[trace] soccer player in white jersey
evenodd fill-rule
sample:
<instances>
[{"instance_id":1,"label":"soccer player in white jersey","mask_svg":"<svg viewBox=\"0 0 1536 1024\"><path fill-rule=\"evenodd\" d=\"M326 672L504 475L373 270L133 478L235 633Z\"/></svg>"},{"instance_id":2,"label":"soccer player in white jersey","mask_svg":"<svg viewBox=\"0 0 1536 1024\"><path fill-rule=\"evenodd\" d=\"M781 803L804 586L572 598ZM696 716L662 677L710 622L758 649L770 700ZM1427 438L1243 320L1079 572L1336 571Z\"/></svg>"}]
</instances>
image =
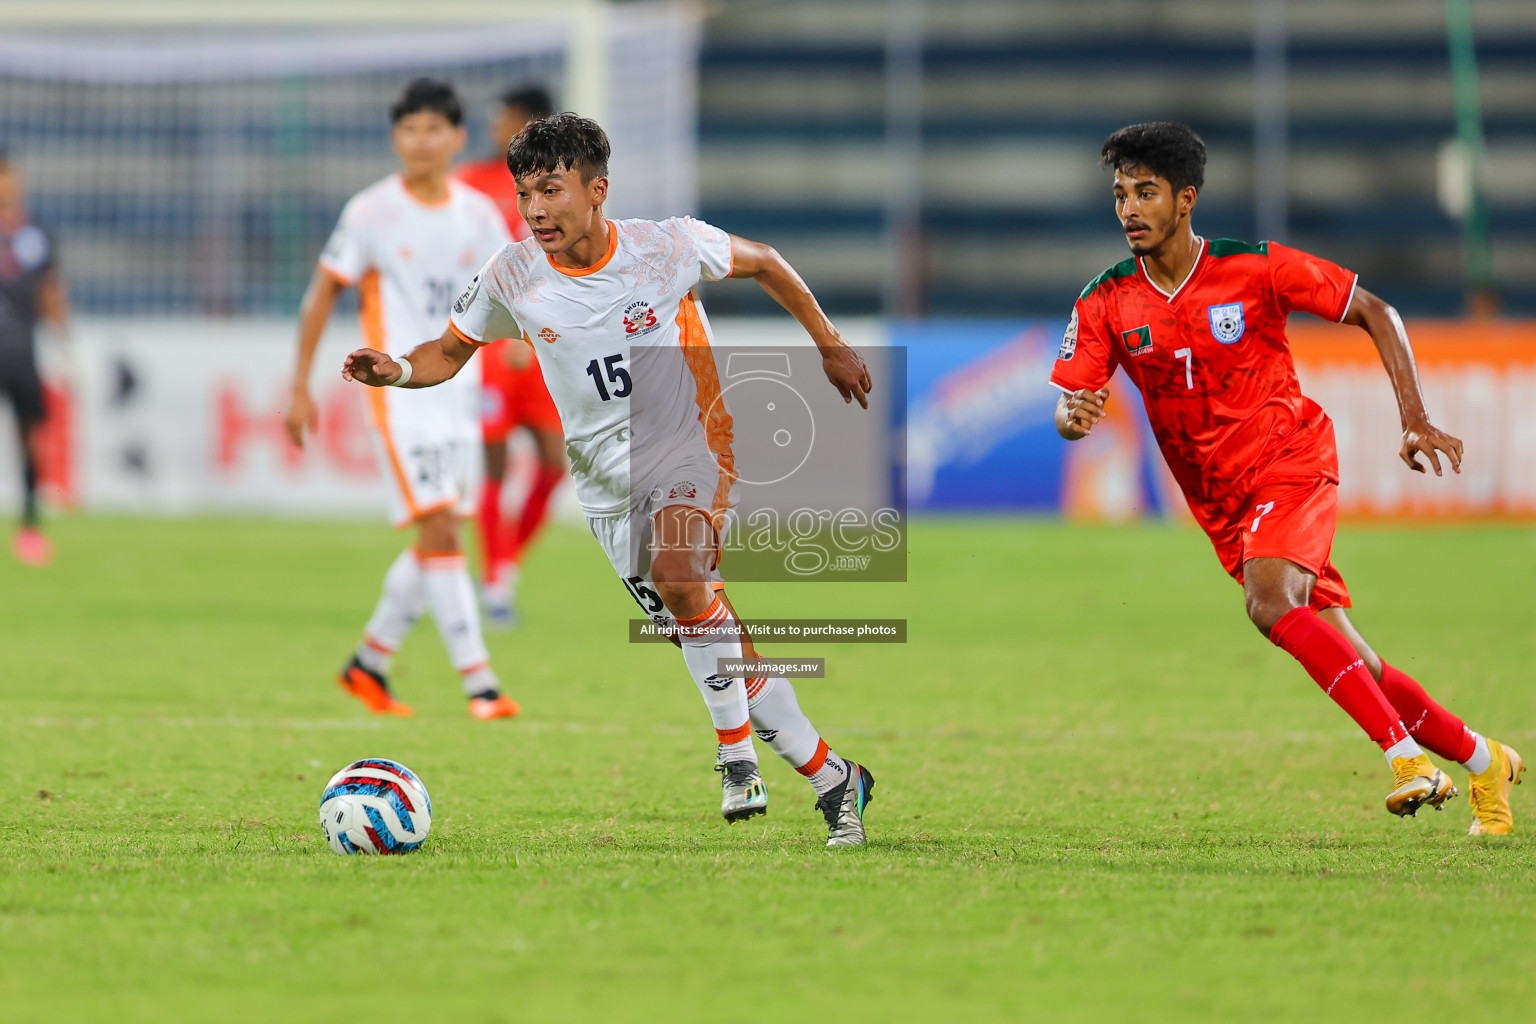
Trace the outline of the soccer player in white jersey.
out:
<instances>
[{"instance_id":1,"label":"soccer player in white jersey","mask_svg":"<svg viewBox=\"0 0 1536 1024\"><path fill-rule=\"evenodd\" d=\"M461 104L450 83L419 78L411 82L391 108L392 142L402 169L360 192L348 202L325 248L301 308L296 376L286 427L297 444L317 421L307 385L314 353L338 295L346 287L358 286L361 319L366 342L376 350L402 352L421 337L441 331L462 278L511 238L493 200L449 177L450 163L465 143ZM390 491L390 517L396 528L416 527L416 542L398 557L385 574L382 596L338 682L377 714L410 715L413 709L393 698L386 683L394 654L421 613L429 609L477 719L516 716L519 706L500 691L483 639L476 598L459 540L459 517L474 514L481 468L479 363L443 388L428 392L370 392L370 424L378 460Z\"/></svg>"},{"instance_id":2,"label":"soccer player in white jersey","mask_svg":"<svg viewBox=\"0 0 1536 1024\"><path fill-rule=\"evenodd\" d=\"M701 280L753 278L803 325L822 353L824 371L841 396L866 408L871 381L861 357L839 335L799 276L774 250L686 217L660 221L605 219L609 141L596 122L567 113L533 121L514 139L508 154L520 209L534 237L504 247L486 263L454 305L447 331L399 359L367 347L348 356L342 375L375 387L425 388L452 379L484 342L518 331L535 350L563 426L577 492L592 531L635 600L675 639L713 719L723 780L722 814L729 822L766 812L767 798L752 741L753 731L811 783L829 829L829 847L864 843L863 815L875 782L867 769L832 752L800 708L788 679L770 676L743 679L717 674L719 660L755 653L724 594L717 566L736 474L707 323L691 289Z\"/></svg>"}]
</instances>

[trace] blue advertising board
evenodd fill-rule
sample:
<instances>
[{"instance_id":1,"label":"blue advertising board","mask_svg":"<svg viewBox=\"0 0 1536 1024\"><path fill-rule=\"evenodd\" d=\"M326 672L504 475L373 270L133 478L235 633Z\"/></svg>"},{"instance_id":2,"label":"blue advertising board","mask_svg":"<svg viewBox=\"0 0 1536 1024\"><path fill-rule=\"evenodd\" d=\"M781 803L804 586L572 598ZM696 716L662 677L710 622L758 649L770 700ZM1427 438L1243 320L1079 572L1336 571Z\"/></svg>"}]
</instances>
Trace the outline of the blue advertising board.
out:
<instances>
[{"instance_id":1,"label":"blue advertising board","mask_svg":"<svg viewBox=\"0 0 1536 1024\"><path fill-rule=\"evenodd\" d=\"M955 321L901 321L890 325L891 344L906 348L907 397L905 489L909 511L941 511L1058 513L1112 519L1166 511L1171 490L1133 388L1120 377L1114 421L1085 441L1068 444L1054 430L1054 409L1059 393L1048 381L1066 321Z\"/></svg>"}]
</instances>

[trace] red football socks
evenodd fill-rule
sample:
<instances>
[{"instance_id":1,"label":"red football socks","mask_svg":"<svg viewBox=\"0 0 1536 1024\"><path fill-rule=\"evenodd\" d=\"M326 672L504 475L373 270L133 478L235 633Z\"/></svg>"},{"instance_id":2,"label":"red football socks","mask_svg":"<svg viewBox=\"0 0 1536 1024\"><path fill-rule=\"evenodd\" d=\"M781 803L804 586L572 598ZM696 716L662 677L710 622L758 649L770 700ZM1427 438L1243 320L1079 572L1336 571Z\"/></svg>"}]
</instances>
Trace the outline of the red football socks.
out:
<instances>
[{"instance_id":1,"label":"red football socks","mask_svg":"<svg viewBox=\"0 0 1536 1024\"><path fill-rule=\"evenodd\" d=\"M525 548L546 517L552 493L564 477L564 470L541 465L537 469L522 509L501 554L503 559L518 563Z\"/></svg>"},{"instance_id":2,"label":"red football socks","mask_svg":"<svg viewBox=\"0 0 1536 1024\"><path fill-rule=\"evenodd\" d=\"M1422 746L1440 757L1460 763L1468 762L1476 748L1476 735L1466 727L1463 721L1433 700L1415 680L1401 671L1383 662L1380 689L1393 706L1412 735Z\"/></svg>"},{"instance_id":3,"label":"red football socks","mask_svg":"<svg viewBox=\"0 0 1536 1024\"><path fill-rule=\"evenodd\" d=\"M487 479L481 493L478 518L479 533L482 555L482 563L486 584L495 582L504 559L502 551L501 500L501 482Z\"/></svg>"},{"instance_id":4,"label":"red football socks","mask_svg":"<svg viewBox=\"0 0 1536 1024\"><path fill-rule=\"evenodd\" d=\"M1342 635L1318 617L1311 607L1300 607L1288 612L1271 630L1269 640L1298 660L1323 690L1385 751L1410 736L1398 712L1383 694L1358 653Z\"/></svg>"}]
</instances>

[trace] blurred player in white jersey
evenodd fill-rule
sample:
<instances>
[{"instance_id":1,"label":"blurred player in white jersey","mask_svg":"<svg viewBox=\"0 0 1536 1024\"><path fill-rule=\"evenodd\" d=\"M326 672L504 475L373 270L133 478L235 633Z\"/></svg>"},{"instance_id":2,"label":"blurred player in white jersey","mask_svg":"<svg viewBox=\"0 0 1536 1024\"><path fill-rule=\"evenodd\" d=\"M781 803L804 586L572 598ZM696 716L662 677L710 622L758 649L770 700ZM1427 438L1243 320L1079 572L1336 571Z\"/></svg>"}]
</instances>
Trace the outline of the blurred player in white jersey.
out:
<instances>
[{"instance_id":1,"label":"blurred player in white jersey","mask_svg":"<svg viewBox=\"0 0 1536 1024\"><path fill-rule=\"evenodd\" d=\"M707 323L691 289L701 280L752 277L802 324L820 349L828 378L846 400L866 407L871 381L860 355L845 344L799 276L775 251L687 217L660 221L604 219L610 144L598 124L568 113L533 121L513 140L508 156L522 214L534 237L504 247L486 263L454 305L446 332L397 359L366 347L348 357L343 376L377 387L425 388L452 379L484 342L515 331L531 341L560 414L577 491L592 530L632 595L676 639L714 722L723 781L722 813L729 822L766 812L767 798L752 741L753 730L811 783L829 828L829 847L864 843L863 815L875 782L865 768L832 752L802 711L787 678L720 675L718 662L755 653L726 598L717 568L736 472Z\"/></svg>"},{"instance_id":2,"label":"blurred player in white jersey","mask_svg":"<svg viewBox=\"0 0 1536 1024\"><path fill-rule=\"evenodd\" d=\"M423 336L441 331L461 279L511 238L494 201L449 177L450 164L465 142L460 101L449 83L419 78L410 83L391 109L392 139L402 170L359 192L348 204L322 254L301 310L297 366L287 429L297 444L315 424L315 408L307 387L314 353L338 295L346 287L358 286L363 333L369 345L381 351L404 351ZM409 715L412 709L391 696L387 679L395 652L422 611L430 610L477 719L516 716L519 706L501 692L484 643L475 594L459 539L459 517L475 513L481 474L479 363L446 386L431 392L370 392L371 427L379 462L390 491L390 518L395 527L417 526L416 541L388 568L379 602L338 682L377 714Z\"/></svg>"},{"instance_id":3,"label":"blurred player in white jersey","mask_svg":"<svg viewBox=\"0 0 1536 1024\"><path fill-rule=\"evenodd\" d=\"M521 561L545 521L553 493L566 476L563 430L534 354L520 337L492 340L479 357L483 379L483 427L486 483L482 490L479 519L484 580L483 597L488 626L507 629L517 622L515 603ZM554 113L553 98L541 87L523 87L505 91L487 125L492 155L484 160L458 165L455 177L492 198L501 211L514 241L526 238L530 232L517 209L516 187L507 168L506 153L511 140L528 122ZM519 513L512 523L502 520L501 495L507 470L509 437L520 427L527 430L536 445L537 461Z\"/></svg>"}]
</instances>

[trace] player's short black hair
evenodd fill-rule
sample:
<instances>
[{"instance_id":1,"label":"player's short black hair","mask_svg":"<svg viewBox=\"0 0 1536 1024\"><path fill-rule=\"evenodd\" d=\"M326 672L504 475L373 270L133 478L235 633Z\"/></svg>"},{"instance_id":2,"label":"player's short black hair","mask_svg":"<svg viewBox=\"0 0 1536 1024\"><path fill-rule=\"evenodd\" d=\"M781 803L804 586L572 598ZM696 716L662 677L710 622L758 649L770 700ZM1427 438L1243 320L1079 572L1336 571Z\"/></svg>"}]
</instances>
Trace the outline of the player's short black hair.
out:
<instances>
[{"instance_id":1,"label":"player's short black hair","mask_svg":"<svg viewBox=\"0 0 1536 1024\"><path fill-rule=\"evenodd\" d=\"M579 169L584 183L607 175L611 146L605 132L596 122L568 111L531 121L512 139L507 151L507 165L515 181L530 174L567 169Z\"/></svg>"},{"instance_id":2,"label":"player's short black hair","mask_svg":"<svg viewBox=\"0 0 1536 1024\"><path fill-rule=\"evenodd\" d=\"M548 89L535 85L522 85L509 88L500 94L498 98L501 105L506 108L518 110L527 114L533 119L546 118L555 111L553 99Z\"/></svg>"},{"instance_id":3,"label":"player's short black hair","mask_svg":"<svg viewBox=\"0 0 1536 1024\"><path fill-rule=\"evenodd\" d=\"M424 111L436 112L444 116L453 126L459 126L463 119L463 109L461 101L450 81L419 77L407 84L400 95L390 107L390 119L392 126L408 115Z\"/></svg>"},{"instance_id":4,"label":"player's short black hair","mask_svg":"<svg viewBox=\"0 0 1536 1024\"><path fill-rule=\"evenodd\" d=\"M1148 122L1125 127L1113 133L1101 147L1101 166L1115 170L1122 170L1142 166L1168 181L1176 193L1192 185L1197 191L1203 187L1207 151L1204 142L1189 126L1177 122Z\"/></svg>"}]
</instances>

